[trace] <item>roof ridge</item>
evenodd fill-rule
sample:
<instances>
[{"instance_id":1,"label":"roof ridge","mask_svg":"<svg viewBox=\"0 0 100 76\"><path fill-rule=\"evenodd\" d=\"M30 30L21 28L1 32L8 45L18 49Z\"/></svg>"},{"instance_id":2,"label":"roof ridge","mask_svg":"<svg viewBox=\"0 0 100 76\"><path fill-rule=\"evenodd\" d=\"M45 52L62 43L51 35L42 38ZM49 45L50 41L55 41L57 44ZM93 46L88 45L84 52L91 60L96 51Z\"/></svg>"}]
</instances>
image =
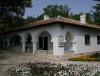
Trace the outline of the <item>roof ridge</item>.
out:
<instances>
[{"instance_id":1,"label":"roof ridge","mask_svg":"<svg viewBox=\"0 0 100 76\"><path fill-rule=\"evenodd\" d=\"M100 29L100 26L99 26L92 24L87 23L85 24L82 23L78 20L73 19L69 18L61 17L63 16L57 16L59 17L54 17L49 19L43 20L38 21L29 23L16 28L14 28L8 31L9 32L10 31L14 31L19 30L26 29L34 27L43 26L44 25L53 23L58 22L64 23L77 25L80 26L87 27L91 28ZM7 32L7 31L6 30L6 32Z\"/></svg>"},{"instance_id":2,"label":"roof ridge","mask_svg":"<svg viewBox=\"0 0 100 76\"><path fill-rule=\"evenodd\" d=\"M83 25L95 26L97 26L99 25L88 23L86 21L86 24L81 23L80 20L77 20L69 18L63 17L61 15L61 18L71 20L76 21ZM100 26L99 26L99 27L100 27Z\"/></svg>"}]
</instances>

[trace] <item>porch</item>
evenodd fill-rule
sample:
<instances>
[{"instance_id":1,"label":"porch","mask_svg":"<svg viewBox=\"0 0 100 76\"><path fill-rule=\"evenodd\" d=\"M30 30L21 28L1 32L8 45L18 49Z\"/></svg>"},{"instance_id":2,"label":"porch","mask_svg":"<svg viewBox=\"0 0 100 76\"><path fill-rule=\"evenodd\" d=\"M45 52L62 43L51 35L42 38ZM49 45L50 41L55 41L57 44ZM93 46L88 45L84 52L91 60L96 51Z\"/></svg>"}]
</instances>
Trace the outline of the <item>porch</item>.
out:
<instances>
[{"instance_id":1,"label":"porch","mask_svg":"<svg viewBox=\"0 0 100 76\"><path fill-rule=\"evenodd\" d=\"M53 51L41 50L36 50L35 54L36 56L41 58L48 59L61 60L68 60L70 58L74 57L75 55L74 51L65 51L63 56L55 56L53 55Z\"/></svg>"},{"instance_id":2,"label":"porch","mask_svg":"<svg viewBox=\"0 0 100 76\"><path fill-rule=\"evenodd\" d=\"M60 35L55 33L55 35L52 35L50 32L46 31L40 31L40 32L33 34L35 33L23 33L23 35L17 34L12 34L7 36L6 41L7 49L10 50L22 52L31 53L36 54L38 56L45 57L56 58L58 56L62 58L67 57L72 57L74 53L76 48L76 44L72 41L74 41L74 38L71 32L70 31L66 31L68 32L64 35Z\"/></svg>"}]
</instances>

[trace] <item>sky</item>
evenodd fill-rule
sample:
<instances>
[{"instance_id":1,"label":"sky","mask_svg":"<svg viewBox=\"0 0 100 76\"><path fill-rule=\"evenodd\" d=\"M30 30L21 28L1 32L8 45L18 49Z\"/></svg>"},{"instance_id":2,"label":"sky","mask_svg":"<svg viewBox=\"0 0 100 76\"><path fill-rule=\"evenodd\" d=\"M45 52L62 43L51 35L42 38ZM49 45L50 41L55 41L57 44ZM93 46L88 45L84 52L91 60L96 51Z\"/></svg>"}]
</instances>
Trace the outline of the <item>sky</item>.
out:
<instances>
[{"instance_id":1,"label":"sky","mask_svg":"<svg viewBox=\"0 0 100 76\"><path fill-rule=\"evenodd\" d=\"M96 5L96 2L92 0L32 0L32 3L33 7L31 8L26 8L26 9L25 13L24 18L27 18L27 16L31 16L34 17L35 16L36 17L41 14L43 13L43 8L47 7L47 5L56 5L54 4L61 5L68 5L69 7L70 9L71 7L71 11L69 12L73 12L75 14L80 14L78 13L82 12L86 13L91 11L89 10L93 10L92 6Z\"/></svg>"}]
</instances>

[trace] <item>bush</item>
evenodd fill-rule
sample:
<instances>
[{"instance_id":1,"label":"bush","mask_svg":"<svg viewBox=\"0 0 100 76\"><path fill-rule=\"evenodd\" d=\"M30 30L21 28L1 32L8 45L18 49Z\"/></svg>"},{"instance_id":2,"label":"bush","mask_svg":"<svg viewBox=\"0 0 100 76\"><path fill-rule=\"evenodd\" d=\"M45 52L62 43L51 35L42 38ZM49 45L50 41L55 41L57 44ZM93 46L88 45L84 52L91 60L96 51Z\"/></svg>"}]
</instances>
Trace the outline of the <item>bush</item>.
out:
<instances>
[{"instance_id":1,"label":"bush","mask_svg":"<svg viewBox=\"0 0 100 76\"><path fill-rule=\"evenodd\" d=\"M91 55L86 55L77 57L71 58L68 60L77 61L100 61L100 53L95 53Z\"/></svg>"},{"instance_id":2,"label":"bush","mask_svg":"<svg viewBox=\"0 0 100 76\"><path fill-rule=\"evenodd\" d=\"M91 57L98 58L100 58L100 53L98 52L97 52L93 54L92 53Z\"/></svg>"}]
</instances>

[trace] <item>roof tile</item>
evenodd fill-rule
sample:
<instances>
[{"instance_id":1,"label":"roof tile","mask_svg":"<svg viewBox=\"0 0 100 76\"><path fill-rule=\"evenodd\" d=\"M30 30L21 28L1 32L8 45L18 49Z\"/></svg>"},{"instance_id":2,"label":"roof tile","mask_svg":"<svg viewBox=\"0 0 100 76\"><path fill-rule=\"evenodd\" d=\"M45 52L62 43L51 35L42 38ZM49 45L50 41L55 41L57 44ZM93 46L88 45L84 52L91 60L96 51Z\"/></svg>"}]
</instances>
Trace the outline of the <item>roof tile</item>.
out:
<instances>
[{"instance_id":1,"label":"roof tile","mask_svg":"<svg viewBox=\"0 0 100 76\"><path fill-rule=\"evenodd\" d=\"M67 18L63 17L53 17L55 18L46 19L48 20L43 20L35 22L30 23L25 25L23 25L17 28L15 28L11 30L10 30L6 32L12 31L25 29L39 26L43 26L43 25L52 23L57 22L65 23L72 24L79 26L87 27L96 29L100 29L100 26L94 25L95 24L91 24L85 23L87 24L82 24L80 21Z\"/></svg>"}]
</instances>

